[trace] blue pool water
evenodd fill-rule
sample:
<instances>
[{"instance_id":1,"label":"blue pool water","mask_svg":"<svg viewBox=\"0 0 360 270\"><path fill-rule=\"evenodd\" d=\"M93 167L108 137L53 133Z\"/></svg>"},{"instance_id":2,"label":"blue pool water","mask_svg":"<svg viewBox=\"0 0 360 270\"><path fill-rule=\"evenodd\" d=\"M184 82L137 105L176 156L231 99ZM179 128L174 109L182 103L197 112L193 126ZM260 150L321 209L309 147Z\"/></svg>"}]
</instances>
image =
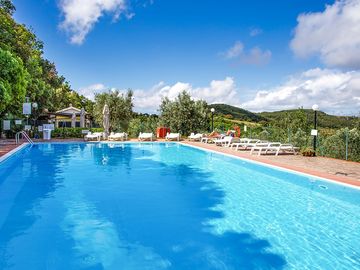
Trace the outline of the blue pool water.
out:
<instances>
[{"instance_id":1,"label":"blue pool water","mask_svg":"<svg viewBox=\"0 0 360 270\"><path fill-rule=\"evenodd\" d=\"M0 269L24 269L29 270L54 269L157 269L338 269L360 269L360 191L355 189L271 168L178 144L87 144L43 144L25 148L0 164Z\"/></svg>"}]
</instances>

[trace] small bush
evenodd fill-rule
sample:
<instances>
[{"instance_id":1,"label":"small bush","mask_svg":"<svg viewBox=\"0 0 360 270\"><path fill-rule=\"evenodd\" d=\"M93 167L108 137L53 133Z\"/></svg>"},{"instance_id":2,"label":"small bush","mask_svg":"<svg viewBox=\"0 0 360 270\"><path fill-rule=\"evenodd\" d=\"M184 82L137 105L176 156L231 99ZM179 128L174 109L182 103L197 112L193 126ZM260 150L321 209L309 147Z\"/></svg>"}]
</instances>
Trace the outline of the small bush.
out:
<instances>
[{"instance_id":1,"label":"small bush","mask_svg":"<svg viewBox=\"0 0 360 270\"><path fill-rule=\"evenodd\" d=\"M310 157L314 157L315 156L315 152L312 148L308 147L306 149L305 147L302 151L301 149L301 154L304 156Z\"/></svg>"},{"instance_id":2,"label":"small bush","mask_svg":"<svg viewBox=\"0 0 360 270\"><path fill-rule=\"evenodd\" d=\"M92 129L86 128L55 128L51 135L54 138L82 138L84 137L84 133L83 135L82 130L89 130L92 132L103 132L103 129L101 128L90 128Z\"/></svg>"}]
</instances>

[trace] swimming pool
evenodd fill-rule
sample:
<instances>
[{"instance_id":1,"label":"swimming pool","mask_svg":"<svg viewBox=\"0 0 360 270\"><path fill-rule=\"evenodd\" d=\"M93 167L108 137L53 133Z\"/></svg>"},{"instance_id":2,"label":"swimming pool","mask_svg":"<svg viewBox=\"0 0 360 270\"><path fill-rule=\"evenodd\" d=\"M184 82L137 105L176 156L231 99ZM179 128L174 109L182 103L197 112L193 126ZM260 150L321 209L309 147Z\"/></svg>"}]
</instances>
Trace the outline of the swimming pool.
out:
<instances>
[{"instance_id":1,"label":"swimming pool","mask_svg":"<svg viewBox=\"0 0 360 270\"><path fill-rule=\"evenodd\" d=\"M175 143L116 143L112 144L84 143L60 143L56 144L40 144L25 148L0 163L0 269L183 269L360 269L360 190L293 173L272 168Z\"/></svg>"}]
</instances>

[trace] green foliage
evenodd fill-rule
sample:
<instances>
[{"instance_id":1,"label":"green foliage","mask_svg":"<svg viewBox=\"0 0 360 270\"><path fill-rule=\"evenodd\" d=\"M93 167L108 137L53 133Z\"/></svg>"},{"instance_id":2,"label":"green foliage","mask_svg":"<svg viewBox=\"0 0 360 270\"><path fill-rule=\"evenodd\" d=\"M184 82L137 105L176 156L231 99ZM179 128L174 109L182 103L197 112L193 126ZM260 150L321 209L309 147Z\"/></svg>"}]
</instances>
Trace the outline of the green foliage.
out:
<instances>
[{"instance_id":1,"label":"green foliage","mask_svg":"<svg viewBox=\"0 0 360 270\"><path fill-rule=\"evenodd\" d=\"M245 121L251 121L255 122L266 121L268 120L264 117L258 115L249 111L233 106L225 104L212 104L207 107L216 109L215 110L215 114L218 115L223 115L227 117L225 118L232 118Z\"/></svg>"},{"instance_id":2,"label":"green foliage","mask_svg":"<svg viewBox=\"0 0 360 270\"><path fill-rule=\"evenodd\" d=\"M14 5L13 4L11 0L0 0L0 8L4 10L4 11L10 15L14 15L13 14L15 11L16 10Z\"/></svg>"},{"instance_id":3,"label":"green foliage","mask_svg":"<svg viewBox=\"0 0 360 270\"><path fill-rule=\"evenodd\" d=\"M1 64L1 80L5 74L10 74L13 70L13 63L18 62L28 76L26 76L26 86L22 87L27 91L18 94L13 106L6 108L6 112L14 115L21 116L21 108L20 103L24 101L25 96L29 97L31 102L38 102L38 108L37 115L45 109L50 111L54 111L68 107L70 103L79 108L84 107L87 112L92 112L92 102L72 90L70 86L62 76L58 75L55 65L43 57L43 44L36 36L31 29L22 24L18 24L12 17L15 8L10 0L0 0L0 50L9 52L16 61L12 60L7 65ZM18 86L15 79L9 80L7 78L8 84L6 88L13 88L17 90ZM33 114L30 118L37 118ZM21 71L18 76L22 75ZM4 90L4 83L2 87ZM4 98L7 98L5 94Z\"/></svg>"},{"instance_id":4,"label":"green foliage","mask_svg":"<svg viewBox=\"0 0 360 270\"><path fill-rule=\"evenodd\" d=\"M291 143L294 145L303 149L307 147L311 144L312 136L308 135L309 134L299 128L293 135L289 141Z\"/></svg>"},{"instance_id":5,"label":"green foliage","mask_svg":"<svg viewBox=\"0 0 360 270\"><path fill-rule=\"evenodd\" d=\"M323 142L321 146L321 151L323 155L334 158L345 159L346 147L346 139L348 142L348 159L354 161L360 161L360 130L356 128L349 130L348 128L344 128L339 130L333 135L326 138Z\"/></svg>"},{"instance_id":6,"label":"green foliage","mask_svg":"<svg viewBox=\"0 0 360 270\"><path fill-rule=\"evenodd\" d=\"M303 149L302 148L301 153L302 155L308 157L314 157L315 155L315 150L314 152L313 148L309 147L307 147Z\"/></svg>"},{"instance_id":7,"label":"green foliage","mask_svg":"<svg viewBox=\"0 0 360 270\"><path fill-rule=\"evenodd\" d=\"M278 111L272 112L266 112L258 113L258 115L267 118L268 122L277 123L287 121L284 119L293 119L297 116L301 117L301 123L306 125L306 128L300 126L304 131L312 127L314 119L314 111L310 109L305 109L299 108L301 109L289 110ZM330 115L320 111L318 111L318 126L324 128L333 128L356 127L356 126L360 118L353 116L338 116Z\"/></svg>"},{"instance_id":8,"label":"green foliage","mask_svg":"<svg viewBox=\"0 0 360 270\"><path fill-rule=\"evenodd\" d=\"M132 117L133 111L132 112L133 106L132 98L133 94L132 90L128 90L124 95L117 90L115 91L110 91L106 93L95 94L94 117L97 123L102 127L103 115L103 109L105 104L109 105L110 115L110 131L123 131L127 132L129 127L129 123Z\"/></svg>"},{"instance_id":9,"label":"green foliage","mask_svg":"<svg viewBox=\"0 0 360 270\"><path fill-rule=\"evenodd\" d=\"M85 128L55 128L51 135L54 138L83 138L85 134L82 134L83 129L84 130L88 130L92 132L103 132L103 129L101 128L93 128L89 129Z\"/></svg>"},{"instance_id":10,"label":"green foliage","mask_svg":"<svg viewBox=\"0 0 360 270\"><path fill-rule=\"evenodd\" d=\"M138 137L139 133L142 132L152 132L154 135L156 132L156 130L159 125L159 117L156 115L140 114L134 113L133 119L130 120L128 132L129 136L134 138Z\"/></svg>"},{"instance_id":11,"label":"green foliage","mask_svg":"<svg viewBox=\"0 0 360 270\"><path fill-rule=\"evenodd\" d=\"M208 116L208 110L206 102L201 100L197 101L193 100L189 94L185 91L181 92L174 101L170 101L167 97L163 99L159 109L160 113L160 124L170 128L172 132L179 132L183 135L187 135L191 133L191 132L195 132L208 129L209 125Z\"/></svg>"},{"instance_id":12,"label":"green foliage","mask_svg":"<svg viewBox=\"0 0 360 270\"><path fill-rule=\"evenodd\" d=\"M7 112L11 112L15 110L19 110L23 101L25 97L26 88L28 84L28 74L23 65L21 59L13 55L8 51L4 50L0 48L0 101L0 116L2 116Z\"/></svg>"}]
</instances>

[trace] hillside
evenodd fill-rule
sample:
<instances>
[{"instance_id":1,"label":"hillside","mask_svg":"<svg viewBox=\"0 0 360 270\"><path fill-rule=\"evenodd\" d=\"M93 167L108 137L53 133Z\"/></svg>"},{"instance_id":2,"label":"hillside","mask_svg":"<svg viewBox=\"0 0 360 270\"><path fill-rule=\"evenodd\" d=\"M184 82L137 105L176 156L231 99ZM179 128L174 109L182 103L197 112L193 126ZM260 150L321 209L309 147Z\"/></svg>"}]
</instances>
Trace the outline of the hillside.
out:
<instances>
[{"instance_id":1,"label":"hillside","mask_svg":"<svg viewBox=\"0 0 360 270\"><path fill-rule=\"evenodd\" d=\"M237 120L254 122L267 121L265 117L237 107L225 104L213 104L209 105L209 108L214 108L216 112L217 115L220 114L227 116Z\"/></svg>"},{"instance_id":2,"label":"hillside","mask_svg":"<svg viewBox=\"0 0 360 270\"><path fill-rule=\"evenodd\" d=\"M318 126L325 128L337 128L350 127L348 128L355 127L359 122L359 118L355 117L340 116L330 115L320 111L318 113ZM295 109L293 110L286 110L271 112L266 112L256 113L260 116L270 120L271 121L277 121L286 117L287 114L297 111ZM304 109L305 114L306 113L309 123L313 123L314 119L314 111L310 109Z\"/></svg>"},{"instance_id":3,"label":"hillside","mask_svg":"<svg viewBox=\"0 0 360 270\"><path fill-rule=\"evenodd\" d=\"M297 109L289 110L285 110L272 112L268 112L254 113L244 109L229 105L225 104L211 104L208 108L215 108L217 115L221 114L227 118L230 118L234 120L254 122L258 123L261 122L269 122L278 121L287 117L287 115L297 111ZM358 117L351 117L330 115L320 111L318 113L318 123L319 127L328 128L337 128L348 127L350 128L359 125L359 121L360 121ZM314 113L311 109L303 109L306 114L310 125L313 123Z\"/></svg>"}]
</instances>

